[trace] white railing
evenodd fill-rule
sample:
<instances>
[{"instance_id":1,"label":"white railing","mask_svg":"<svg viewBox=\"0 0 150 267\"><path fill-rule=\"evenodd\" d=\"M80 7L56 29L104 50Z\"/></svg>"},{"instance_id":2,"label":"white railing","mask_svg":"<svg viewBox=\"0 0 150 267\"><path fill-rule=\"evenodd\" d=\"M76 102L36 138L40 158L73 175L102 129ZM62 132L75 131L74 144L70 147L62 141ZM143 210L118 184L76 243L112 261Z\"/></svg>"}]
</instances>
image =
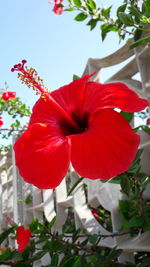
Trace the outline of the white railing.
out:
<instances>
[{"instance_id":1,"label":"white railing","mask_svg":"<svg viewBox=\"0 0 150 267\"><path fill-rule=\"evenodd\" d=\"M0 165L1 172L0 173L1 178L0 189L0 224L1 230L6 227L5 216L9 216L14 219L15 222L21 224L29 224L35 216L42 222L43 217L43 213L48 221L51 221L55 215L56 217L56 221L54 226L54 230L60 231L67 219L68 213L68 208L71 207L74 213L75 223L77 228L85 228L88 233L92 233L111 234L111 232L107 231L101 224L97 222L86 202L85 192L83 188L83 183L87 184L88 200L88 204L95 208L101 205L105 209L109 211L111 215L113 228L112 232L119 231L121 224L121 219L119 214L118 201L124 197L120 192L120 187L118 184L102 183L98 180L92 181L88 179L84 179L75 189L71 196L67 196L67 189L66 180L65 178L55 191L51 190L40 190L35 187L24 182L15 166L14 153L9 152L9 153L1 156ZM138 48L134 51L128 49L128 45L125 46L113 54L103 59L89 59L85 69L84 74L88 74L93 72L98 71L94 79L98 81L100 80L100 73L102 68L111 66L122 62L132 56L133 57L130 62L110 78L106 83L120 81L125 83L132 89L145 98L150 99L150 48L147 46ZM99 245L109 247L111 248L115 246L124 250L118 260L123 263L126 261L134 262L134 251L150 251L150 245L149 241L150 237L150 232L146 232L136 237L131 237L130 235L106 238L100 241ZM144 149L142 156L142 167L145 172L150 172L150 138L146 133L140 132L141 138L141 142L140 147ZM72 186L79 178L78 174L70 166L70 177ZM49 259L49 255L47 255L33 265L35 266L40 266L48 263ZM150 199L150 188L148 187L144 193L144 197ZM30 204L25 204L25 200L29 193L32 197ZM136 80L132 78L136 73L140 74L141 80ZM10 245L14 241L10 240Z\"/></svg>"}]
</instances>

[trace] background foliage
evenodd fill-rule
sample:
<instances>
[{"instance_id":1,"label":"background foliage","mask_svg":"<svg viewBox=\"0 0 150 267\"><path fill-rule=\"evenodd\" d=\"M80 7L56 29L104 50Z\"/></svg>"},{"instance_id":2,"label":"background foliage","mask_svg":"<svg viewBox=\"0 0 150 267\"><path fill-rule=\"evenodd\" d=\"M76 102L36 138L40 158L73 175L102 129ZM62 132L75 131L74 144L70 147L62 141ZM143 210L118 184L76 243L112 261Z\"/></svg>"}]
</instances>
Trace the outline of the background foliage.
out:
<instances>
[{"instance_id":1,"label":"background foliage","mask_svg":"<svg viewBox=\"0 0 150 267\"><path fill-rule=\"evenodd\" d=\"M86 25L90 27L90 30L93 30L97 26L100 28L102 40L104 40L109 32L116 32L119 38L119 40L123 40L127 38L132 37L134 42L129 48L133 48L143 44L148 43L149 45L150 39L150 0L138 1L140 0L124 0L121 5L116 11L115 17L112 17L111 12L113 5L113 1L111 6L101 8L97 6L97 3L93 0L68 0L68 7L64 7L64 11L77 11L79 12L74 19L79 22L86 20L87 21Z\"/></svg>"}]
</instances>

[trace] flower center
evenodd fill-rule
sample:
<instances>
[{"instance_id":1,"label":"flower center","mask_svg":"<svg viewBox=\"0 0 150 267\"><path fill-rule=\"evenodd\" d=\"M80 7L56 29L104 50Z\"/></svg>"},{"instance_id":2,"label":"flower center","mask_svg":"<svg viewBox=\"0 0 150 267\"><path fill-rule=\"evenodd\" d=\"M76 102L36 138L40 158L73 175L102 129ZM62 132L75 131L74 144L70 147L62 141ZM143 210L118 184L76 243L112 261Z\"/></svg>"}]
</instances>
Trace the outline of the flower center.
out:
<instances>
[{"instance_id":1,"label":"flower center","mask_svg":"<svg viewBox=\"0 0 150 267\"><path fill-rule=\"evenodd\" d=\"M74 114L73 112L71 116L73 120L74 121L75 121L78 126L78 130L76 127L74 127L66 120L65 119L60 121L60 126L62 130L63 135L67 136L70 135L77 134L85 132L88 128L88 124L89 114L87 113L83 115L82 114L82 119L81 116L79 114L74 112Z\"/></svg>"}]
</instances>

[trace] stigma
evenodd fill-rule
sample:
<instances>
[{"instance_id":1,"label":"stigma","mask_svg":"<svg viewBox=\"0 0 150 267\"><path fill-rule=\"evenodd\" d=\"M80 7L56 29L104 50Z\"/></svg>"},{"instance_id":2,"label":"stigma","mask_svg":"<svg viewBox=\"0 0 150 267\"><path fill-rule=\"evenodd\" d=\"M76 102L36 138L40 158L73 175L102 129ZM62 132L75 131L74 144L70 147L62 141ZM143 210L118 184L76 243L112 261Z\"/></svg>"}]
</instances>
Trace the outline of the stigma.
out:
<instances>
[{"instance_id":1,"label":"stigma","mask_svg":"<svg viewBox=\"0 0 150 267\"><path fill-rule=\"evenodd\" d=\"M43 81L38 74L38 72L33 68L29 68L26 66L24 65L28 62L26 60L22 60L21 63L19 63L13 66L13 68L11 70L12 72L17 71L18 73L18 77L21 81L22 83L26 85L30 88L32 88L35 92L36 90L36 94L42 94L43 99L46 93L48 93L48 89L43 83Z\"/></svg>"}]
</instances>

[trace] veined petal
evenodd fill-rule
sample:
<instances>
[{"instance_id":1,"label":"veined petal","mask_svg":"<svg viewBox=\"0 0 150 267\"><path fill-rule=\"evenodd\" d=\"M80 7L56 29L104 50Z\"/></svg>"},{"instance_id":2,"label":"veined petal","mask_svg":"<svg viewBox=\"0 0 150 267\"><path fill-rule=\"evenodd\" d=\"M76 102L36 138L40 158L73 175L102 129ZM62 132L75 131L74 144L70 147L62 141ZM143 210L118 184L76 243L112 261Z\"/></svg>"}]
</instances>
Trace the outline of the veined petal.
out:
<instances>
[{"instance_id":1,"label":"veined petal","mask_svg":"<svg viewBox=\"0 0 150 267\"><path fill-rule=\"evenodd\" d=\"M48 100L41 97L35 104L33 108L30 120L29 125L31 125L35 123L41 123L58 124L58 123L62 118L63 120L62 114L54 107L52 103L48 101Z\"/></svg>"},{"instance_id":2,"label":"veined petal","mask_svg":"<svg viewBox=\"0 0 150 267\"><path fill-rule=\"evenodd\" d=\"M74 112L81 110L83 106L84 102L85 93L87 84L88 81L93 74L89 75L86 75L81 78L75 80L69 84L62 87L57 90L53 91L51 94L54 99L61 105L64 110L66 110L69 114L73 114L71 113Z\"/></svg>"},{"instance_id":3,"label":"veined petal","mask_svg":"<svg viewBox=\"0 0 150 267\"><path fill-rule=\"evenodd\" d=\"M71 161L75 170L82 176L87 178L94 179L100 178L101 179L109 179L127 170L130 166L136 154L138 146L140 141L140 137L134 133L130 126L127 122L122 115L111 109L104 109L97 112L93 113L89 121L88 131L80 134L67 136L71 141Z\"/></svg>"},{"instance_id":4,"label":"veined petal","mask_svg":"<svg viewBox=\"0 0 150 267\"><path fill-rule=\"evenodd\" d=\"M41 189L47 189L54 188L59 185L62 180L67 172L69 166L70 158L70 145L67 138L62 136L59 132L59 128L49 124L45 124L37 123L29 127L27 131L25 131L23 135L18 139L14 146L15 153L16 159L16 164L19 169L20 174L26 182L33 184L37 187Z\"/></svg>"},{"instance_id":5,"label":"veined petal","mask_svg":"<svg viewBox=\"0 0 150 267\"><path fill-rule=\"evenodd\" d=\"M148 101L139 97L135 92L128 88L125 84L121 83L99 84L101 83L93 82L88 82L86 88L85 98L84 111L89 113L94 112L98 109L109 108L118 108L124 111L129 112L139 112L139 111L144 109L145 108L149 105Z\"/></svg>"}]
</instances>

